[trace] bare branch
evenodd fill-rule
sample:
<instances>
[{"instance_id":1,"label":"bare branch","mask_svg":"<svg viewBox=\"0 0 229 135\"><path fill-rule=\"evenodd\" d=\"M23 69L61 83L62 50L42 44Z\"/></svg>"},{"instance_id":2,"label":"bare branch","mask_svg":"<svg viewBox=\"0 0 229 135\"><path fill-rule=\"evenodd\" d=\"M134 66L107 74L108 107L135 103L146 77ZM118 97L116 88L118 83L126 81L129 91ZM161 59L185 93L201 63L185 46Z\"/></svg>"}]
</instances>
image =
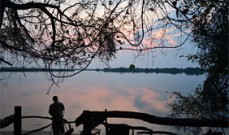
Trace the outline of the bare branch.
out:
<instances>
[{"instance_id":1,"label":"bare branch","mask_svg":"<svg viewBox=\"0 0 229 135\"><path fill-rule=\"evenodd\" d=\"M2 49L10 54L20 57L28 61L42 61L45 66L50 68L58 66L64 68L72 67L75 68L77 67L82 70L71 75L56 75L50 72L53 77L69 77L79 73L88 67L94 59L99 59L102 61L108 61L114 57L118 51L128 50L133 51L148 51L161 48L176 48L184 45L187 40L191 36L190 27L192 27L192 19L190 15L194 15L200 12L198 7L192 7L189 12L177 5L183 5L183 1L178 0L178 4L173 3L173 1L153 1L145 0L141 1L129 0L121 0L112 2L108 2L99 0L95 1L68 1L56 3L42 2L30 2L24 3L21 1L17 3L9 0L5 1L4 18L0 33L0 45ZM173 17L176 12L178 12L178 18ZM178 39L182 39L180 42Z\"/></svg>"}]
</instances>

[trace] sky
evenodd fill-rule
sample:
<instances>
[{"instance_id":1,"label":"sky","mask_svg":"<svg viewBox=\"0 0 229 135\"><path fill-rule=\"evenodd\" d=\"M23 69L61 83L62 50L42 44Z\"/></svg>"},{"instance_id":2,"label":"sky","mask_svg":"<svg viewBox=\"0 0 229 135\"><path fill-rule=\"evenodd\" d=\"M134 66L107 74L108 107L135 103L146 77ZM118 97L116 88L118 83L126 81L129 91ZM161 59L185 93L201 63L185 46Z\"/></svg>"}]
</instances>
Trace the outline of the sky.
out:
<instances>
[{"instance_id":1,"label":"sky","mask_svg":"<svg viewBox=\"0 0 229 135\"><path fill-rule=\"evenodd\" d=\"M183 57L179 57L183 55L194 54L196 53L197 49L194 45L190 43L187 43L182 46L178 48L172 49L161 49L151 50L139 56L138 56L136 52L128 51L129 52L124 51L120 51L116 54L116 58L113 59L106 64L100 61L101 60L96 60L88 67L91 68L105 68L109 67L112 68L125 67L129 68L130 64L134 64L136 68L174 68L172 67L178 68L197 67L199 67L198 63L194 63L190 61L187 61L187 58Z\"/></svg>"},{"instance_id":2,"label":"sky","mask_svg":"<svg viewBox=\"0 0 229 135\"><path fill-rule=\"evenodd\" d=\"M194 63L190 61L187 61L187 58L183 57L179 57L183 55L194 54L196 53L197 49L193 43L188 43L188 42L182 46L178 48L172 49L160 49L150 50L140 55L137 54L137 52L129 51L118 51L115 56L115 58L113 58L108 62L102 62L102 61L98 59L94 59L93 61L88 68L90 69L94 69L98 68L102 69L103 68L117 68L121 67L128 68L132 64L134 64L136 68L180 68L195 67L199 67L199 63ZM23 63L18 62L13 64L15 65L13 66L19 67L23 64L27 67L36 67L36 65L35 64L27 63L29 64ZM8 65L2 65L3 67Z\"/></svg>"},{"instance_id":3,"label":"sky","mask_svg":"<svg viewBox=\"0 0 229 135\"><path fill-rule=\"evenodd\" d=\"M107 63L102 62L101 60L95 59L94 60L89 67L90 68L105 68L109 67L112 68L125 67L129 67L130 64L134 64L136 68L174 68L172 67L178 68L195 67L199 67L199 65L190 61L187 61L187 59L183 57L182 58L179 56L183 55L192 54L196 52L196 49L193 43L187 42L182 46L178 48L174 49L160 49L152 50L145 52L139 56L138 57L138 52L128 51L118 51L116 55L116 58L114 58L110 61ZM165 45L168 46L174 46L179 45L179 41L180 41L184 40L185 36L181 37L183 35L181 35L179 30L174 29L174 27L167 27L166 30L167 33L165 37L163 35L164 29L160 29L157 31L153 31L146 34L144 39L143 42L147 47L158 46L158 42L160 42L160 40L163 36L165 38ZM160 14L154 15L156 14L151 14L151 12L145 12L145 20L148 26L151 26L152 28L156 27L157 25L155 26L154 21L155 21L159 18L161 18L160 11L157 12ZM101 7L97 8L96 11L96 15L99 16L104 15L104 7L100 5ZM173 10L168 6L167 8L171 11L170 16L172 17L176 16L176 12ZM156 40L151 43L148 43L148 39L151 37L155 38ZM122 3L124 4L118 5L120 6L119 9L127 3ZM141 28L139 28L137 32L141 33ZM131 39L132 39L131 35L128 35L131 37L127 37ZM147 17L151 17L151 19L147 19ZM115 3L118 1L112 1ZM101 1L104 2L109 2L107 1ZM140 11L139 9L139 13L140 15ZM158 25L160 26L160 22ZM111 7L112 9L112 6L108 6ZM157 40L158 37L159 40Z\"/></svg>"},{"instance_id":4,"label":"sky","mask_svg":"<svg viewBox=\"0 0 229 135\"><path fill-rule=\"evenodd\" d=\"M192 41L187 40L184 45L178 48L172 49L156 49L143 52L143 54L138 54L139 52L130 51L126 51L122 50L117 52L116 57L116 58L111 59L109 62L105 63L99 60L94 60L90 66L88 67L91 68L108 68L106 67L114 68L125 67L129 68L130 64L134 64L136 68L171 68L175 67L176 68L199 67L198 63L194 63L190 61L189 60L188 62L186 57L179 57L183 55L185 56L189 54L195 54L197 50L195 43L191 42ZM165 46L177 46L182 42L184 41L187 36L183 34L178 30L172 26L173 27L168 27L166 29L161 29L147 33L144 36L143 42L143 46L150 47L156 47L160 46L161 38L164 38L164 42L163 40ZM151 24L151 21L154 22L155 17L157 21L157 16L149 16L153 18L148 20L148 26L152 25L152 29L153 28L155 27L153 23ZM170 12L171 17L177 16L175 11L171 9L171 14ZM151 37L155 39L155 41L149 42ZM141 28L139 28L137 32L141 33ZM132 39L131 35L129 35L128 39ZM131 46L127 44L127 48L131 48ZM167 32L164 36L163 33L165 31ZM188 30L184 32L188 32L191 30L187 29ZM146 16L149 14L145 13L143 14L147 14Z\"/></svg>"}]
</instances>

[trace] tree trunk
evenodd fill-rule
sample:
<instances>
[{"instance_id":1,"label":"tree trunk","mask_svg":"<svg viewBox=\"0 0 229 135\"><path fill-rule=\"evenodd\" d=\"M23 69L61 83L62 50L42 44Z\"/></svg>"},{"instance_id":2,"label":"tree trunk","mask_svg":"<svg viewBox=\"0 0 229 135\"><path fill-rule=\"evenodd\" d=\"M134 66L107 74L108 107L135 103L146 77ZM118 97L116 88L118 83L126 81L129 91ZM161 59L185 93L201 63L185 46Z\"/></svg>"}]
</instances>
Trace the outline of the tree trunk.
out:
<instances>
[{"instance_id":1,"label":"tree trunk","mask_svg":"<svg viewBox=\"0 0 229 135\"><path fill-rule=\"evenodd\" d=\"M137 112L119 111L107 111L103 112L99 111L84 111L76 120L76 125L82 124L85 123L85 118L94 118L90 120L94 120L99 121L99 119L101 119L100 122L101 121L105 118L122 118L137 119L142 120L149 123L162 125L177 126L199 127L222 127L226 128L229 127L228 125L228 121L226 120L221 120L199 119L181 118L176 118L160 117L144 113ZM94 122L92 121L91 121L92 123Z\"/></svg>"}]
</instances>

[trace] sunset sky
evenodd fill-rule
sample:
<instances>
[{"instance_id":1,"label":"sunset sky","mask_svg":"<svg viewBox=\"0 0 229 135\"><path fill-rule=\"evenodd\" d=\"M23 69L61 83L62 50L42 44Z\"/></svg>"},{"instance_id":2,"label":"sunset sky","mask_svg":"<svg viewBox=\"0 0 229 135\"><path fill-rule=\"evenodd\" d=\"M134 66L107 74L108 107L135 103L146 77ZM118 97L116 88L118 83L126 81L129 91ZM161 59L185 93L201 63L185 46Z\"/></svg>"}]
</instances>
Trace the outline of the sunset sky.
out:
<instances>
[{"instance_id":1,"label":"sunset sky","mask_svg":"<svg viewBox=\"0 0 229 135\"><path fill-rule=\"evenodd\" d=\"M175 67L178 68L195 67L199 67L198 63L194 63L186 60L188 59L184 57L180 57L180 56L189 54L193 54L196 53L196 48L194 44L192 43L187 43L181 47L173 49L161 49L151 50L144 53L139 56L138 56L137 52L127 51L119 51L117 54L115 59L113 59L109 62L109 66L98 60L94 61L89 68L104 68L109 67L113 68L124 67L129 67L130 64L134 64L137 68L171 68Z\"/></svg>"}]
</instances>

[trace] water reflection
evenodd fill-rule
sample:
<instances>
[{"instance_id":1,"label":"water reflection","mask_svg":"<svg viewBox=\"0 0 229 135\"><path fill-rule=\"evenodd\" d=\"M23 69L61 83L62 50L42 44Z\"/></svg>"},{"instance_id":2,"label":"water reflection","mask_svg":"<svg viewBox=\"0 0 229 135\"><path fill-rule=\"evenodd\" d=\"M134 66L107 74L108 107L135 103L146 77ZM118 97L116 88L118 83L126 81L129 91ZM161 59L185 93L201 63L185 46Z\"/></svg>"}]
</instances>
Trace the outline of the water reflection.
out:
<instances>
[{"instance_id":1,"label":"water reflection","mask_svg":"<svg viewBox=\"0 0 229 135\"><path fill-rule=\"evenodd\" d=\"M44 75L44 73L21 73L13 73L9 79L2 81L1 96L1 118L5 117L13 113L14 109L14 106L19 105L23 107L23 115L34 115L49 116L48 111L48 107L52 102L52 98L55 94L59 97L60 101L64 103L66 108L65 117L68 120L73 120L81 114L83 110L89 110L102 111L106 109L111 110L134 111L138 111L160 116L166 116L170 113L166 105L172 100L167 92L168 91L181 91L184 93L188 93L195 89L197 85L202 83L205 78L205 75L197 76L187 76L183 74L176 75L162 74L148 74L144 73L134 74L103 73L86 71L74 77L65 79L63 83L60 83L59 87L52 87L49 95L46 94L51 83L48 76ZM39 121L41 120L31 121L27 120L23 122L23 129L28 130L43 126L50 123L50 121ZM131 121L131 125L139 125L139 121ZM7 77L9 73L1 73L1 78ZM146 125L152 127L152 125L145 123L140 125ZM12 130L12 127L4 129L7 130ZM113 121L120 122L120 120L110 120ZM122 123L127 120L121 120ZM161 126L154 126L154 127L158 128ZM5 86L4 83L8 83Z\"/></svg>"}]
</instances>

